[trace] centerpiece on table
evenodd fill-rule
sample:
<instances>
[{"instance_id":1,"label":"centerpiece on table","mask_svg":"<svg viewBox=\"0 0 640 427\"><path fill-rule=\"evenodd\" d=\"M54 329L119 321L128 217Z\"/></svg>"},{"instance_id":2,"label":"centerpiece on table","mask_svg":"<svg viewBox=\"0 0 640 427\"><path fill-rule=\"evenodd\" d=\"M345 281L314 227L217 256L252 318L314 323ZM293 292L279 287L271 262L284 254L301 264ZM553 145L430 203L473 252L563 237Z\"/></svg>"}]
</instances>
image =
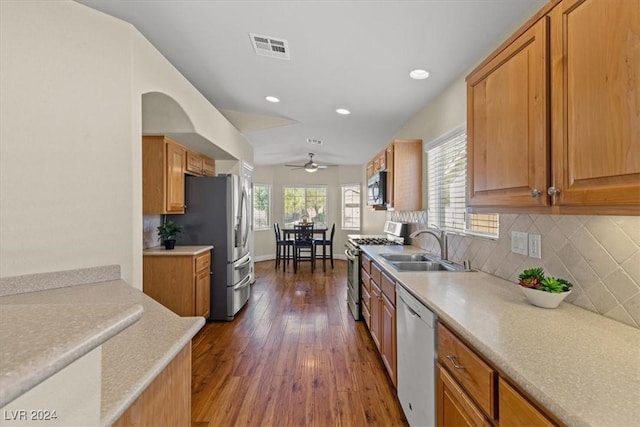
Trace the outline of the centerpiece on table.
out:
<instances>
[{"instance_id":1,"label":"centerpiece on table","mask_svg":"<svg viewBox=\"0 0 640 427\"><path fill-rule=\"evenodd\" d=\"M558 278L549 277L545 277L544 272L542 268L532 268L524 270L518 277L520 286L523 292L529 301L534 305L545 308L555 308L568 296L571 291L573 284L566 280Z\"/></svg>"},{"instance_id":2,"label":"centerpiece on table","mask_svg":"<svg viewBox=\"0 0 640 427\"><path fill-rule=\"evenodd\" d=\"M183 226L175 224L172 220L168 220L157 228L158 234L158 238L164 245L166 250L174 250L176 241L176 236L183 231Z\"/></svg>"}]
</instances>

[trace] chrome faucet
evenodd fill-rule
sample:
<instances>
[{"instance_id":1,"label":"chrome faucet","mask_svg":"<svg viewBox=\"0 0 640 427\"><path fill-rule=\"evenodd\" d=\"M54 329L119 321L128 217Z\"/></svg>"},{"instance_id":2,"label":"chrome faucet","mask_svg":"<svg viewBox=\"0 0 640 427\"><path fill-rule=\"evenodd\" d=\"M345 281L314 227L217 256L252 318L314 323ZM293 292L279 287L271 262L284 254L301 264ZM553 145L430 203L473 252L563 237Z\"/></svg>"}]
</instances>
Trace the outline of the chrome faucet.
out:
<instances>
[{"instance_id":1,"label":"chrome faucet","mask_svg":"<svg viewBox=\"0 0 640 427\"><path fill-rule=\"evenodd\" d=\"M448 260L448 251L447 234L445 230L441 230L439 227L435 226L437 231L426 229L419 230L412 233L408 237L415 238L422 234L429 234L433 236L439 242L441 252L440 257L443 260Z\"/></svg>"}]
</instances>

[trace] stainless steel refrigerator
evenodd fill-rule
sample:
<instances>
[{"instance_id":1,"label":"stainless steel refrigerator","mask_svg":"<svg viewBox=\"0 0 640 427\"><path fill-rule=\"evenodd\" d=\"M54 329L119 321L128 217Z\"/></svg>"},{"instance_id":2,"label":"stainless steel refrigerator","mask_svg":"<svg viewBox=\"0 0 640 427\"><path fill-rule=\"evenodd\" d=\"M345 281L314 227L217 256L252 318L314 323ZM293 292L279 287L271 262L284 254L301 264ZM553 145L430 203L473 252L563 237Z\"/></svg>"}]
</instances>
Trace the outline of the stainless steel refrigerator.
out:
<instances>
[{"instance_id":1,"label":"stainless steel refrigerator","mask_svg":"<svg viewBox=\"0 0 640 427\"><path fill-rule=\"evenodd\" d=\"M185 191L186 204L185 213L181 215L169 215L174 222L184 227L183 233L176 238L179 245L213 245L211 269L211 299L210 320L222 320L231 321L248 300L250 295L250 285L253 281L251 268L250 237L250 206L248 180L236 175L224 175L213 177L202 177L186 176Z\"/></svg>"}]
</instances>

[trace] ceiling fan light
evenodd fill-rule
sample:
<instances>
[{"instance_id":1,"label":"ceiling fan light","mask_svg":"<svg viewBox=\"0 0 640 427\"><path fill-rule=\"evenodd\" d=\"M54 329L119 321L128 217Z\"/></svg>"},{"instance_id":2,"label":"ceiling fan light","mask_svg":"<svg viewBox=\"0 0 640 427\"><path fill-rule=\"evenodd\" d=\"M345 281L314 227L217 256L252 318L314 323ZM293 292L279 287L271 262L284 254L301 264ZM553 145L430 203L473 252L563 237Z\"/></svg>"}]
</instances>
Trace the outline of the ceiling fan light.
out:
<instances>
[{"instance_id":1,"label":"ceiling fan light","mask_svg":"<svg viewBox=\"0 0 640 427\"><path fill-rule=\"evenodd\" d=\"M265 100L272 103L279 103L280 101L280 99L274 96L267 96L266 95Z\"/></svg>"},{"instance_id":2,"label":"ceiling fan light","mask_svg":"<svg viewBox=\"0 0 640 427\"><path fill-rule=\"evenodd\" d=\"M341 115L348 115L352 113L348 110L344 108L338 108L337 110L336 108L336 113L340 114Z\"/></svg>"},{"instance_id":3,"label":"ceiling fan light","mask_svg":"<svg viewBox=\"0 0 640 427\"><path fill-rule=\"evenodd\" d=\"M312 163L313 164L309 164L305 165L305 171L311 173L313 173L317 171L318 170L318 166L317 165Z\"/></svg>"}]
</instances>

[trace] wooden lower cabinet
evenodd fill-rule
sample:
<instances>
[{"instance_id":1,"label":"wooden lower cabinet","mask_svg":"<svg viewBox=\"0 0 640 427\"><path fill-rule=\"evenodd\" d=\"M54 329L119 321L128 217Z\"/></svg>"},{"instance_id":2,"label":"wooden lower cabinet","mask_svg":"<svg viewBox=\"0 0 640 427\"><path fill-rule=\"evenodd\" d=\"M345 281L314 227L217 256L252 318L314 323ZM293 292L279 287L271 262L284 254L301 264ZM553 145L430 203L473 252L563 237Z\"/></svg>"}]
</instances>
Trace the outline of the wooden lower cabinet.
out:
<instances>
[{"instance_id":1,"label":"wooden lower cabinet","mask_svg":"<svg viewBox=\"0 0 640 427\"><path fill-rule=\"evenodd\" d=\"M484 360L479 353L467 345L442 323L438 323L438 360L436 370L436 406L438 427L476 426L529 427L547 427L561 424L546 416L543 409L526 397L500 375L494 367Z\"/></svg>"},{"instance_id":2,"label":"wooden lower cabinet","mask_svg":"<svg viewBox=\"0 0 640 427\"><path fill-rule=\"evenodd\" d=\"M511 427L534 427L552 426L555 425L536 408L521 394L511 386L501 377L499 383L500 426Z\"/></svg>"},{"instance_id":3,"label":"wooden lower cabinet","mask_svg":"<svg viewBox=\"0 0 640 427\"><path fill-rule=\"evenodd\" d=\"M436 401L437 423L437 427L482 426L489 426L491 425L480 410L463 390L439 363L437 367L436 384Z\"/></svg>"},{"instance_id":4,"label":"wooden lower cabinet","mask_svg":"<svg viewBox=\"0 0 640 427\"><path fill-rule=\"evenodd\" d=\"M397 335L395 293L395 282L387 275L381 269L378 265L371 262L371 275L368 279L370 285L367 290L363 288L363 298L370 302L368 306L362 303L362 310L372 338L380 354L383 363L394 386L397 387ZM363 275L367 274L363 270Z\"/></svg>"},{"instance_id":5,"label":"wooden lower cabinet","mask_svg":"<svg viewBox=\"0 0 640 427\"><path fill-rule=\"evenodd\" d=\"M155 426L191 427L191 344L189 342L143 392L125 412L112 426L116 427Z\"/></svg>"},{"instance_id":6,"label":"wooden lower cabinet","mask_svg":"<svg viewBox=\"0 0 640 427\"><path fill-rule=\"evenodd\" d=\"M210 275L211 253L208 251L197 255L144 255L143 260L143 292L151 297L180 316L199 316L208 317L210 310Z\"/></svg>"}]
</instances>

